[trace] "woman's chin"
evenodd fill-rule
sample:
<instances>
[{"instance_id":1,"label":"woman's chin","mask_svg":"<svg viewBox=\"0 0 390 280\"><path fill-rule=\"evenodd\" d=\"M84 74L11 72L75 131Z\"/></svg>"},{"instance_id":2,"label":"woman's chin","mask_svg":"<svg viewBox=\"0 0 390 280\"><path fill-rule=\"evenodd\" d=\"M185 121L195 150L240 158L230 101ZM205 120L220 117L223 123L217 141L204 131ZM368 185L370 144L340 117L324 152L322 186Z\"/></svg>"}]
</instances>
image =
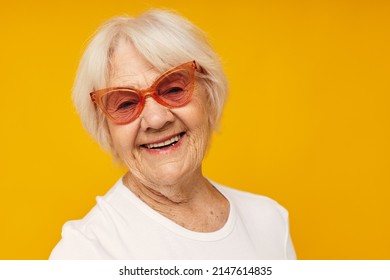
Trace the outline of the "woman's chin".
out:
<instances>
[{"instance_id":1,"label":"woman's chin","mask_svg":"<svg viewBox=\"0 0 390 280\"><path fill-rule=\"evenodd\" d=\"M151 183L156 185L165 186L175 185L180 184L180 183L184 178L183 174L179 172L175 171L177 172L173 172L155 173L147 179L151 179Z\"/></svg>"},{"instance_id":2,"label":"woman's chin","mask_svg":"<svg viewBox=\"0 0 390 280\"><path fill-rule=\"evenodd\" d=\"M148 180L151 184L159 186L166 186L179 185L186 181L193 178L198 173L194 172L195 168L190 168L182 165L170 164L165 165L149 169L152 172L144 172L143 174L145 179Z\"/></svg>"}]
</instances>

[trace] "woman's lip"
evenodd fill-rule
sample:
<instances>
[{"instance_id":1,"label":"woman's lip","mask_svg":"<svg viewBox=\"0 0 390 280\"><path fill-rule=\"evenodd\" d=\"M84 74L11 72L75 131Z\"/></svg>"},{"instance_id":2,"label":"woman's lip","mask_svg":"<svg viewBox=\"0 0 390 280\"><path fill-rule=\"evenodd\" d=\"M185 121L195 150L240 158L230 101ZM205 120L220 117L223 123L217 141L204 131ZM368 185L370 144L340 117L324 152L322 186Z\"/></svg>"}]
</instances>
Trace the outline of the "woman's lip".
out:
<instances>
[{"instance_id":1,"label":"woman's lip","mask_svg":"<svg viewBox=\"0 0 390 280\"><path fill-rule=\"evenodd\" d=\"M182 135L181 136L180 139L173 145L169 145L164 147L158 148L148 148L145 146L144 145L140 146L141 149L146 152L150 154L159 155L169 154L174 151L178 149L182 146L183 140L186 136L186 133L184 132L178 135ZM179 134L175 134L177 135Z\"/></svg>"},{"instance_id":2,"label":"woman's lip","mask_svg":"<svg viewBox=\"0 0 390 280\"><path fill-rule=\"evenodd\" d=\"M183 136L185 133L184 131L176 134L173 134L170 136L165 137L155 141L142 144L140 146L144 147L146 145L156 144L164 142L174 137L179 135Z\"/></svg>"}]
</instances>

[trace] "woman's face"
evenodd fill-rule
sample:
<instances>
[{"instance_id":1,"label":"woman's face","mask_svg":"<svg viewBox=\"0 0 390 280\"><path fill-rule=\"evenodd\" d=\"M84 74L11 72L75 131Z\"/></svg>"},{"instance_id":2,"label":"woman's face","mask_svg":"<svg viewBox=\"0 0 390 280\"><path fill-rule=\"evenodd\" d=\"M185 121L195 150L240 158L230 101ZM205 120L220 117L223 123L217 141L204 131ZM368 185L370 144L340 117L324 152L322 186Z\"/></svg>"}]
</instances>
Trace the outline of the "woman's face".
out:
<instances>
[{"instance_id":1,"label":"woman's face","mask_svg":"<svg viewBox=\"0 0 390 280\"><path fill-rule=\"evenodd\" d=\"M108 125L112 140L113 149L125 164L134 178L143 184L164 185L170 185L177 184L181 181L201 174L201 165L206 149L209 136L209 125L206 93L201 86L197 85L192 100L183 107L170 109L158 103L151 97L146 98L145 106L139 117L131 123L123 125L118 125L108 121ZM109 83L110 87L122 86L133 87L140 89L148 88L162 73L158 71L142 57L130 42L122 41L115 50L112 56Z\"/></svg>"}]
</instances>

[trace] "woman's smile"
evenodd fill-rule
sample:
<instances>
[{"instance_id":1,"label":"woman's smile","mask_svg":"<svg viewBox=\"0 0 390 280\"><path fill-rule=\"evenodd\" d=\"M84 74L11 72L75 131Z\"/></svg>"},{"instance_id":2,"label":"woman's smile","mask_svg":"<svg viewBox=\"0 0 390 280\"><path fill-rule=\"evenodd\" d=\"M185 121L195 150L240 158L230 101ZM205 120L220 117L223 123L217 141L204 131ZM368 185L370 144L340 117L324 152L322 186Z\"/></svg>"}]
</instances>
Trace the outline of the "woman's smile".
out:
<instances>
[{"instance_id":1,"label":"woman's smile","mask_svg":"<svg viewBox=\"0 0 390 280\"><path fill-rule=\"evenodd\" d=\"M186 136L186 132L183 132L167 137L154 141L144 144L140 145L140 149L147 151L148 153L157 154L164 153L164 154L172 152L179 148L181 145L185 136Z\"/></svg>"}]
</instances>

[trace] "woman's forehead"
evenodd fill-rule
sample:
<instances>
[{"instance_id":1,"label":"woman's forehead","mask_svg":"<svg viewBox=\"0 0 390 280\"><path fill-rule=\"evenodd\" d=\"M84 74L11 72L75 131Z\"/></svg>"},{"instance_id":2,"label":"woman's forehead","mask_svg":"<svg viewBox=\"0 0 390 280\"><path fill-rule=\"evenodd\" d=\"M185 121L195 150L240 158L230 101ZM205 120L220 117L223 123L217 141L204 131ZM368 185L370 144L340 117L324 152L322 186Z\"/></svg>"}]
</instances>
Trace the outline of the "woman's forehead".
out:
<instances>
[{"instance_id":1,"label":"woman's forehead","mask_svg":"<svg viewBox=\"0 0 390 280\"><path fill-rule=\"evenodd\" d=\"M115 71L110 74L109 79L109 87L124 87L145 88L149 87L159 76L160 73L153 67L148 69L140 70L138 72L126 71L126 67L122 67L119 71Z\"/></svg>"},{"instance_id":2,"label":"woman's forehead","mask_svg":"<svg viewBox=\"0 0 390 280\"><path fill-rule=\"evenodd\" d=\"M114 74L120 74L124 72L130 75L137 75L148 71L154 68L152 64L142 56L132 43L128 41L121 41L117 46L111 55L110 60L111 72Z\"/></svg>"},{"instance_id":3,"label":"woman's forehead","mask_svg":"<svg viewBox=\"0 0 390 280\"><path fill-rule=\"evenodd\" d=\"M128 86L132 85L141 87L146 85L155 80L159 73L156 68L141 55L131 42L125 41L124 43L123 40L121 44L120 42L112 54L110 61L110 73L109 78L111 86Z\"/></svg>"}]
</instances>

